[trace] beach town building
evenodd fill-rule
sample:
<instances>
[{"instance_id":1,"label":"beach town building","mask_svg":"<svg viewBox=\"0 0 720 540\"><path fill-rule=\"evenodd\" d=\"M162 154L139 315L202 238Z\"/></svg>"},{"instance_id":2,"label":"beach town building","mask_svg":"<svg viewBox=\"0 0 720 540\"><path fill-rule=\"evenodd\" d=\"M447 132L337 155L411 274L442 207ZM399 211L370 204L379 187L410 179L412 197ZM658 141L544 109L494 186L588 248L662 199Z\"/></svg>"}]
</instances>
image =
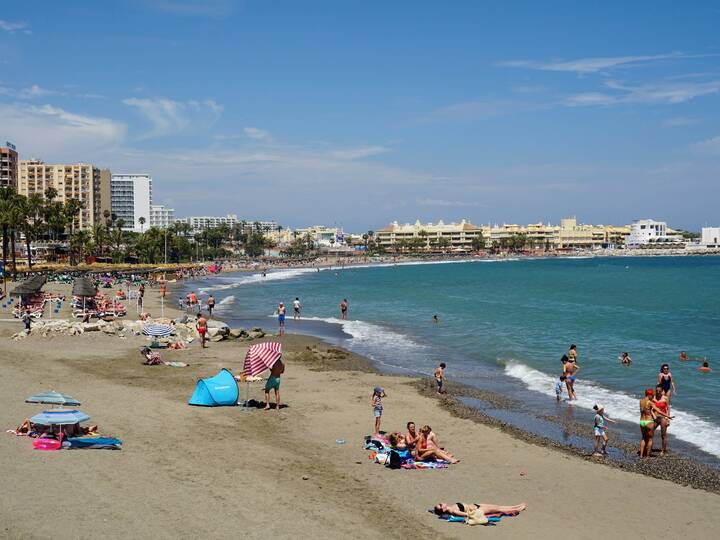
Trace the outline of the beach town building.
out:
<instances>
[{"instance_id":1,"label":"beach town building","mask_svg":"<svg viewBox=\"0 0 720 540\"><path fill-rule=\"evenodd\" d=\"M187 223L193 232L198 232L207 229L216 228L224 224L232 227L239 223L237 215L229 214L223 217L221 216L191 216L184 218L177 219L176 221Z\"/></svg>"},{"instance_id":2,"label":"beach town building","mask_svg":"<svg viewBox=\"0 0 720 540\"><path fill-rule=\"evenodd\" d=\"M464 219L458 223L454 222L447 224L441 220L437 223L422 223L418 220L414 223L400 224L396 221L381 229L376 232L377 241L381 247L394 249L398 246L411 241L418 242L422 241L428 250L434 245L461 250L471 251L473 238L479 237L482 233L483 229Z\"/></svg>"},{"instance_id":3,"label":"beach town building","mask_svg":"<svg viewBox=\"0 0 720 540\"><path fill-rule=\"evenodd\" d=\"M152 202L152 177L148 174L111 174L111 209L115 222L121 219L123 220L123 230L141 232L149 227L150 217L150 209Z\"/></svg>"},{"instance_id":4,"label":"beach town building","mask_svg":"<svg viewBox=\"0 0 720 540\"><path fill-rule=\"evenodd\" d=\"M64 203L71 199L76 199L81 202L82 207L74 222L74 228L79 229L91 228L101 217L101 180L100 169L88 163L62 164L47 164L40 160L19 160L17 180L17 193L26 196L39 193L44 199L47 188L53 188L57 193L55 201Z\"/></svg>"},{"instance_id":5,"label":"beach town building","mask_svg":"<svg viewBox=\"0 0 720 540\"><path fill-rule=\"evenodd\" d=\"M710 248L720 248L720 227L703 227L701 230L700 244L705 247Z\"/></svg>"},{"instance_id":6,"label":"beach town building","mask_svg":"<svg viewBox=\"0 0 720 540\"><path fill-rule=\"evenodd\" d=\"M425 240L425 249L431 249L435 247L450 248L456 251L471 251L474 239L482 240L487 249L493 246L502 247L515 237L522 235L526 249L594 249L622 245L630 233L629 226L613 226L578 224L576 218L562 218L559 225L538 223L525 225L511 224L475 225L466 220L456 223L445 224L442 220L436 224L417 221L413 224L398 225L397 221L377 231L376 236L381 246L387 249L395 246L398 242L421 238Z\"/></svg>"},{"instance_id":7,"label":"beach town building","mask_svg":"<svg viewBox=\"0 0 720 540\"><path fill-rule=\"evenodd\" d=\"M311 226L311 227L295 229L292 233L294 238L305 238L309 235L316 247L328 247L344 244L344 233L342 228L332 227L328 227L320 225Z\"/></svg>"},{"instance_id":8,"label":"beach town building","mask_svg":"<svg viewBox=\"0 0 720 540\"><path fill-rule=\"evenodd\" d=\"M0 187L8 187L17 188L18 164L18 154L15 146L11 143L7 141L6 146L0 146Z\"/></svg>"},{"instance_id":9,"label":"beach town building","mask_svg":"<svg viewBox=\"0 0 720 540\"><path fill-rule=\"evenodd\" d=\"M630 233L626 241L628 247L661 247L684 242L682 236L678 231L668 228L666 222L649 219L641 219L633 222L630 227Z\"/></svg>"},{"instance_id":10,"label":"beach town building","mask_svg":"<svg viewBox=\"0 0 720 540\"><path fill-rule=\"evenodd\" d=\"M175 210L162 205L150 205L150 217L149 226L164 229L169 228L175 221Z\"/></svg>"}]
</instances>

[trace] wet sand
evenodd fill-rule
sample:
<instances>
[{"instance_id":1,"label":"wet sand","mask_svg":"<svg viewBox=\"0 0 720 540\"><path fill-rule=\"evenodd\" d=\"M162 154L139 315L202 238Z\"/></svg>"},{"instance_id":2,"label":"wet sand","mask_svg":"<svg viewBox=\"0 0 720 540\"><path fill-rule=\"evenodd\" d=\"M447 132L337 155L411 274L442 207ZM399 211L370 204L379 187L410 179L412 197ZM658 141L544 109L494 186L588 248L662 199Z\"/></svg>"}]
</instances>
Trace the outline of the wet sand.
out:
<instances>
[{"instance_id":1,"label":"wet sand","mask_svg":"<svg viewBox=\"0 0 720 540\"><path fill-rule=\"evenodd\" d=\"M108 336L98 332L50 338L34 336L15 342L7 338L22 327L19 322L0 323L2 425L8 430L43 407L23 402L32 393L53 389L74 395L104 434L123 439L122 451L85 450L42 453L32 450L29 439L2 433L0 440L0 463L6 488L0 507L3 538L98 538L233 538L372 538L382 534L403 538L419 535L440 538L471 538L490 533L497 538L572 538L643 538L649 536L708 538L716 535L720 495L598 464L555 448L538 446L447 409L441 400L418 391L415 379L374 373L368 360L325 345L317 339L290 335L282 337L287 368L281 387L284 409L272 411L190 407L186 404L198 378L213 375L222 366L239 373L248 342L219 342L202 351L195 341L187 351L162 351L163 359L190 362L189 368L143 367L138 350L146 338ZM408 420L433 426L443 444L463 461L445 470L393 471L370 462L361 441L373 426L369 395L376 384L386 388L383 429L401 430ZM528 503L528 510L489 531L439 521L425 510L438 501L490 502L502 504ZM157 292L149 289L146 304L151 313L156 310ZM261 385L252 384L251 398L262 398ZM663 513L653 511L661 494Z\"/></svg>"}]
</instances>

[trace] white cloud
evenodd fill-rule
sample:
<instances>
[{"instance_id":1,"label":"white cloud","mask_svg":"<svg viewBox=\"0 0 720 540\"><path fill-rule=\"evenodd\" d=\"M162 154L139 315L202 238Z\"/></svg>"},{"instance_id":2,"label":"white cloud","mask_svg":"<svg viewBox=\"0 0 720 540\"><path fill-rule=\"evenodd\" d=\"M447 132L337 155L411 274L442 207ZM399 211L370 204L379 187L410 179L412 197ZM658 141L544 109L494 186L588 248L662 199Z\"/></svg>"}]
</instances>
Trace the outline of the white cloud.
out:
<instances>
[{"instance_id":1,"label":"white cloud","mask_svg":"<svg viewBox=\"0 0 720 540\"><path fill-rule=\"evenodd\" d=\"M0 118L2 118L3 130L16 144L24 156L37 156L48 160L53 159L72 161L91 161L95 152L103 151L116 146L124 140L125 125L109 119L77 114L50 105L34 106L23 104L0 104Z\"/></svg>"},{"instance_id":2,"label":"white cloud","mask_svg":"<svg viewBox=\"0 0 720 540\"><path fill-rule=\"evenodd\" d=\"M123 99L124 104L136 108L139 112L151 125L151 129L141 137L143 139L207 129L218 119L224 108L212 100L192 100L184 102L161 98L132 98Z\"/></svg>"},{"instance_id":3,"label":"white cloud","mask_svg":"<svg viewBox=\"0 0 720 540\"><path fill-rule=\"evenodd\" d=\"M26 22L18 21L20 22L12 22L4 20L0 20L0 29L13 34L18 31L22 31L29 34L31 32L27 29L28 25Z\"/></svg>"},{"instance_id":4,"label":"white cloud","mask_svg":"<svg viewBox=\"0 0 720 540\"><path fill-rule=\"evenodd\" d=\"M27 100L44 97L52 95L65 95L65 93L47 89L41 87L38 85L34 84L28 87L22 88L0 87L0 95L5 95L13 97L17 99Z\"/></svg>"},{"instance_id":5,"label":"white cloud","mask_svg":"<svg viewBox=\"0 0 720 540\"><path fill-rule=\"evenodd\" d=\"M365 158L381 154L388 152L388 149L381 146L364 146L366 147L338 149L330 152L330 157L339 160L352 160Z\"/></svg>"},{"instance_id":6,"label":"white cloud","mask_svg":"<svg viewBox=\"0 0 720 540\"><path fill-rule=\"evenodd\" d=\"M693 147L697 150L703 153L714 155L720 155L720 135L694 144Z\"/></svg>"},{"instance_id":7,"label":"white cloud","mask_svg":"<svg viewBox=\"0 0 720 540\"><path fill-rule=\"evenodd\" d=\"M547 71L562 72L572 72L580 74L593 73L621 66L626 66L653 61L685 57L685 55L677 52L672 54L632 56L606 57L594 57L563 61L552 61L514 60L499 62L497 65L501 67L522 68Z\"/></svg>"},{"instance_id":8,"label":"white cloud","mask_svg":"<svg viewBox=\"0 0 720 540\"><path fill-rule=\"evenodd\" d=\"M703 97L720 93L720 80L701 82L669 82L665 81L636 86L627 85L617 81L609 81L605 83L605 87L616 92L614 94L595 92L580 93L567 97L562 103L568 106L606 106L624 104L678 104L687 102L699 97Z\"/></svg>"},{"instance_id":9,"label":"white cloud","mask_svg":"<svg viewBox=\"0 0 720 540\"><path fill-rule=\"evenodd\" d=\"M246 136L252 139L267 142L271 142L272 138L271 134L267 131L254 127L245 127L243 130Z\"/></svg>"}]
</instances>

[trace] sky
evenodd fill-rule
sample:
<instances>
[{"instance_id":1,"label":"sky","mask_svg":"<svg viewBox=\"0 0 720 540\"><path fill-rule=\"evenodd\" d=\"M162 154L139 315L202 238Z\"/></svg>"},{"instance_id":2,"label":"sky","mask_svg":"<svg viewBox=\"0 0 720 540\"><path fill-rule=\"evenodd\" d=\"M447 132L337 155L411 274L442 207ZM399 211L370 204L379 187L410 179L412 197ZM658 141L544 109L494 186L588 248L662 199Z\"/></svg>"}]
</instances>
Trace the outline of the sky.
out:
<instances>
[{"instance_id":1,"label":"sky","mask_svg":"<svg viewBox=\"0 0 720 540\"><path fill-rule=\"evenodd\" d=\"M720 224L720 7L717 2L636 1L578 2L463 1L205 0L124 0L8 2L0 12L0 142L13 141L23 159L34 157L49 162L90 162L118 173L141 172L153 175L153 203L173 206L178 216L237 214L240 219L274 219L288 228L320 224L361 232L400 222L468 219L477 224L553 222L574 215L582 223L625 224L644 217L665 220L672 227L693 229Z\"/></svg>"}]
</instances>

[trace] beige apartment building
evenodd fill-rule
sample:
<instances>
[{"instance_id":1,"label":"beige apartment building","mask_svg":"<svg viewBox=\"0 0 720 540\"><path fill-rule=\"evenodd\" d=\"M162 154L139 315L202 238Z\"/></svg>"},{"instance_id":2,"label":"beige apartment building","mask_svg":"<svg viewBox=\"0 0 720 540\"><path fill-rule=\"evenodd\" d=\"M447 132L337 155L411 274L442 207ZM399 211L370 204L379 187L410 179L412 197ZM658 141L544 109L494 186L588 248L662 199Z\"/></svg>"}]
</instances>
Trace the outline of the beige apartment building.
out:
<instances>
[{"instance_id":1,"label":"beige apartment building","mask_svg":"<svg viewBox=\"0 0 720 540\"><path fill-rule=\"evenodd\" d=\"M38 160L19 160L17 192L26 196L36 193L40 194L44 197L47 188L54 188L57 192L56 201L63 203L71 199L77 199L84 205L75 222L75 229L84 229L91 228L95 222L101 219L103 206L102 201L102 195L103 191L101 183L101 173L99 169L91 164L82 163L72 164L47 164Z\"/></svg>"},{"instance_id":2,"label":"beige apartment building","mask_svg":"<svg viewBox=\"0 0 720 540\"><path fill-rule=\"evenodd\" d=\"M500 244L516 235L526 235L526 248L543 248L548 246L552 249L591 249L613 244L622 244L630 232L630 226L613 226L577 224L576 218L563 218L558 226L540 223L525 225L510 224L477 226L466 220L456 223L445 224L442 220L436 224L417 221L413 224L400 225L397 221L376 232L378 241L384 248L393 248L397 242L414 238L425 238L428 250L433 245L437 245L439 238L447 238L450 247L457 251L471 251L473 239L481 235L488 248L495 242Z\"/></svg>"},{"instance_id":3,"label":"beige apartment building","mask_svg":"<svg viewBox=\"0 0 720 540\"><path fill-rule=\"evenodd\" d=\"M17 184L18 154L14 147L8 142L8 146L0 146L0 187L11 187L15 188Z\"/></svg>"}]
</instances>

